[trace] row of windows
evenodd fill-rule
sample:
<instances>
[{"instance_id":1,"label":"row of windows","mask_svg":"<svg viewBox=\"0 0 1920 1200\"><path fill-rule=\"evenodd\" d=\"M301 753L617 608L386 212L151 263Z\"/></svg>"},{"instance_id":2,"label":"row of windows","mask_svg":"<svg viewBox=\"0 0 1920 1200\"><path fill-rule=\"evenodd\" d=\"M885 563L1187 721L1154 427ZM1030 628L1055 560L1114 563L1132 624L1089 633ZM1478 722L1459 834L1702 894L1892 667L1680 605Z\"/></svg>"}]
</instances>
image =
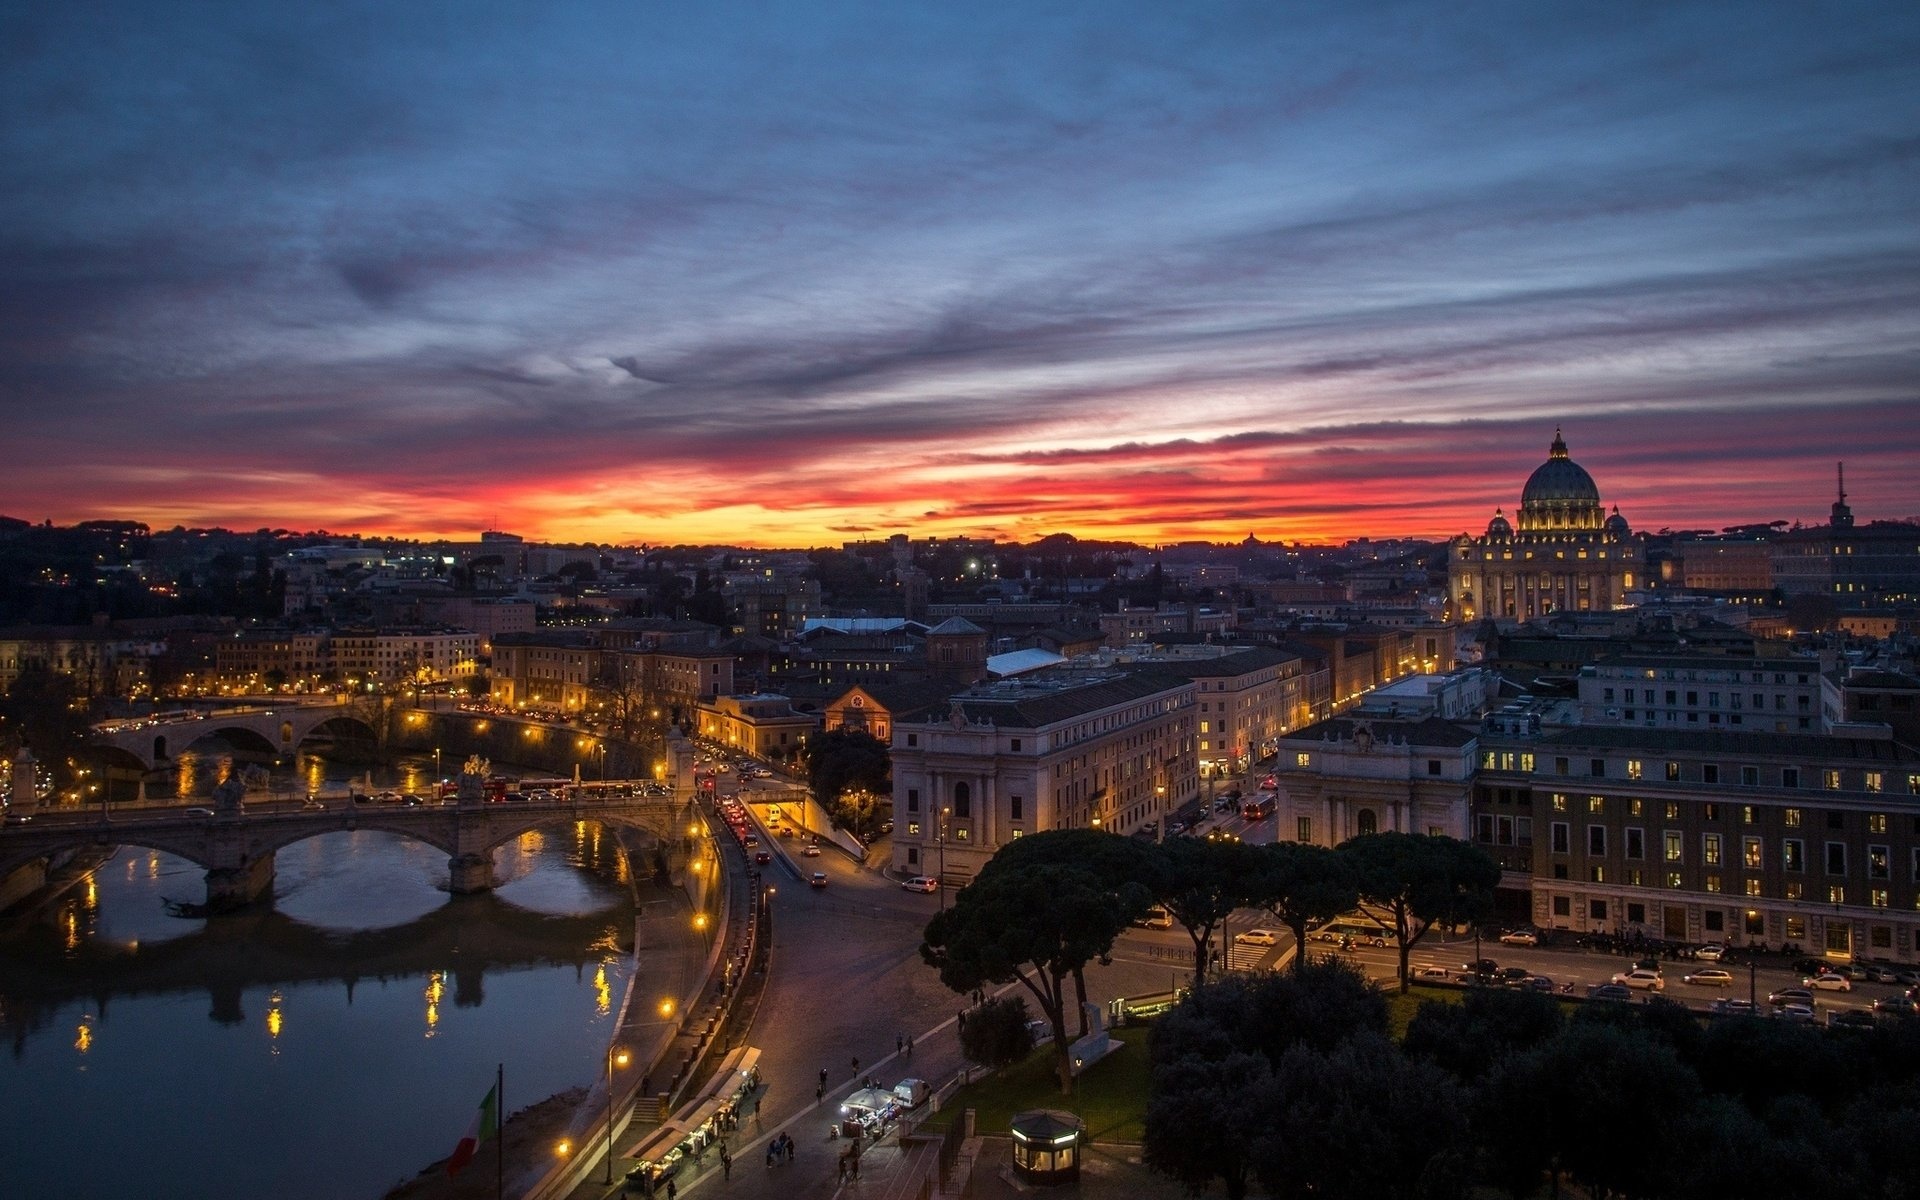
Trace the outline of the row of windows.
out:
<instances>
[{"instance_id":1,"label":"row of windows","mask_svg":"<svg viewBox=\"0 0 1920 1200\"><path fill-rule=\"evenodd\" d=\"M1663 702L1654 689L1623 688L1620 700L1622 704L1635 704L1637 690L1639 702L1652 706L1659 704L1669 707L1678 707L1680 693L1674 689L1665 689ZM1764 711L1768 707L1765 694L1758 692L1748 693L1730 692L1727 696L1727 708L1738 711L1750 706L1754 711ZM1811 711L1811 693L1802 693L1793 697L1795 708L1799 711ZM1785 712L1788 708L1788 694L1774 693L1772 710ZM1719 691L1708 691L1706 695L1706 708L1720 709L1722 697ZM1685 692L1685 706L1698 708L1701 704L1699 691L1690 690ZM1615 703L1615 688L1603 688L1602 703Z\"/></svg>"},{"instance_id":2,"label":"row of windows","mask_svg":"<svg viewBox=\"0 0 1920 1200\"><path fill-rule=\"evenodd\" d=\"M1480 816L1481 840L1501 844L1530 845L1530 822L1522 817L1514 827L1516 833L1525 825L1528 840L1516 842L1502 835L1513 818ZM1891 879L1891 849L1885 845L1869 845L1866 849L1867 876L1871 879ZM1765 839L1749 836L1740 838L1740 865L1751 872L1765 869ZM1805 844L1803 839L1781 839L1781 869L1793 874L1806 871ZM1726 841L1720 833L1701 833L1701 865L1712 867L1725 865ZM1830 841L1825 843L1825 873L1844 876L1848 870L1848 843ZM1668 864L1684 863L1684 833L1667 829L1662 835L1662 859ZM1609 827L1602 825L1588 825L1585 852L1591 857L1604 857L1608 854ZM1637 826L1624 829L1623 856L1628 859L1646 859L1645 831ZM1570 824L1555 821L1551 825L1550 850L1556 854L1570 854ZM1913 847L1910 878L1920 882L1920 847Z\"/></svg>"},{"instance_id":3,"label":"row of windows","mask_svg":"<svg viewBox=\"0 0 1920 1200\"><path fill-rule=\"evenodd\" d=\"M1804 768L1793 766L1765 769L1755 765L1740 765L1736 781L1743 787L1775 786L1790 789L1816 786L1824 790L1856 790L1878 795L1889 788L1889 772L1871 769L1855 772L1838 768ZM1682 761L1666 760L1660 767L1660 777L1669 782L1695 781L1714 785L1734 783L1735 778L1718 763L1698 763L1694 779L1688 779ZM1531 771L1533 758L1532 754L1489 750L1481 753L1482 769ZM1624 760L1625 778L1638 781L1648 778L1647 761L1635 758ZM1588 778L1608 778L1608 759L1592 757L1588 763ZM1903 782L1907 794L1920 796L1920 773L1905 773ZM1572 775L1569 757L1555 758L1555 774L1562 776ZM1900 775L1894 773L1891 782L1902 782Z\"/></svg>"},{"instance_id":4,"label":"row of windows","mask_svg":"<svg viewBox=\"0 0 1920 1200\"><path fill-rule=\"evenodd\" d=\"M1704 820L1717 821L1731 814L1736 807L1742 825L1756 825L1763 810L1755 805L1733 805L1710 801L1700 804L1700 814ZM1892 826L1889 813L1865 813L1868 833L1887 833ZM1796 806L1766 812L1778 811L1786 828L1801 828L1805 822L1805 810ZM1614 806L1624 802L1626 815L1636 818L1645 814L1649 803L1640 797L1627 797L1622 801L1616 797ZM1602 814L1610 810L1608 797L1589 794L1585 799L1585 810L1590 814ZM1847 827L1847 812L1828 809L1825 813L1825 826L1830 830L1841 830ZM1554 813L1569 812L1569 796L1564 793L1551 793L1550 806ZM1661 805L1666 820L1681 820L1681 803L1668 800ZM1920 836L1920 814L1911 818L1913 832ZM1506 789L1501 789L1501 796L1505 799Z\"/></svg>"},{"instance_id":5,"label":"row of windows","mask_svg":"<svg viewBox=\"0 0 1920 1200\"><path fill-rule=\"evenodd\" d=\"M1891 906L1891 893L1887 887L1873 887L1852 891L1844 884L1831 884L1824 890L1825 902L1836 905L1857 904L1863 898L1868 906L1885 909ZM1617 879L1609 880L1606 868L1597 866L1590 870L1587 882L1601 884L1612 882L1631 887L1647 887L1645 872L1629 867ZM1803 902L1808 898L1803 884L1788 881L1779 899ZM1727 894L1722 876L1710 873L1705 876L1702 890L1710 894ZM1751 899L1768 899L1760 879L1747 879L1743 895ZM1662 883L1668 890L1685 890L1685 883L1681 872L1666 872ZM1555 871L1555 879L1568 879L1563 867ZM1916 892L1915 908L1920 911L1920 892ZM1555 915L1567 915L1564 911L1556 908ZM1642 918L1629 916L1628 920L1637 922Z\"/></svg>"}]
</instances>

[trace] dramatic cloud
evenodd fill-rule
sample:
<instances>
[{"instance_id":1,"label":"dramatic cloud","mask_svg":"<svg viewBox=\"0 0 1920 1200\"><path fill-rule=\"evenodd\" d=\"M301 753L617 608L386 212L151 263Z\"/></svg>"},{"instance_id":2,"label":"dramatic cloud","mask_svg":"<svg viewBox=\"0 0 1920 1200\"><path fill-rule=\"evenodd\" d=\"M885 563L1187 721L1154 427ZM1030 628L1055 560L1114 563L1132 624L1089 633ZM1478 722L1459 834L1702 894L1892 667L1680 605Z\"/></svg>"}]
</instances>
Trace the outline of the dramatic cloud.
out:
<instances>
[{"instance_id":1,"label":"dramatic cloud","mask_svg":"<svg viewBox=\"0 0 1920 1200\"><path fill-rule=\"evenodd\" d=\"M1393 6L1115 3L1078 11L1029 6L496 5L156 6L128 1L0 14L0 382L11 515L451 533L493 524L552 538L804 544L895 531L1177 538L1458 532L1511 504L1559 423L1604 492L1637 526L1697 527L1822 514L1839 458L1863 516L1920 514L1920 72L1920 12L1897 6Z\"/></svg>"}]
</instances>

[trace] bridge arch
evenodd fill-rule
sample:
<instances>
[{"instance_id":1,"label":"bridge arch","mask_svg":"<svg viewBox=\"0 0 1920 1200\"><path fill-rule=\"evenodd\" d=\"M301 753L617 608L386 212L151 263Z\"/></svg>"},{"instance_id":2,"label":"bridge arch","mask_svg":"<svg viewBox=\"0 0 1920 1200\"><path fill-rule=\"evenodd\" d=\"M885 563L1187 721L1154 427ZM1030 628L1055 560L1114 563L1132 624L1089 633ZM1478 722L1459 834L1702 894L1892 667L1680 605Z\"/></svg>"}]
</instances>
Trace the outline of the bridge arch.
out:
<instances>
[{"instance_id":1,"label":"bridge arch","mask_svg":"<svg viewBox=\"0 0 1920 1200\"><path fill-rule=\"evenodd\" d=\"M222 740L235 750L251 753L277 754L279 749L270 738L257 729L237 723L223 723L215 726L209 722L210 727L195 728L191 740L175 742L172 750L167 750L168 740L165 733L155 734L155 759L170 758L212 739Z\"/></svg>"}]
</instances>

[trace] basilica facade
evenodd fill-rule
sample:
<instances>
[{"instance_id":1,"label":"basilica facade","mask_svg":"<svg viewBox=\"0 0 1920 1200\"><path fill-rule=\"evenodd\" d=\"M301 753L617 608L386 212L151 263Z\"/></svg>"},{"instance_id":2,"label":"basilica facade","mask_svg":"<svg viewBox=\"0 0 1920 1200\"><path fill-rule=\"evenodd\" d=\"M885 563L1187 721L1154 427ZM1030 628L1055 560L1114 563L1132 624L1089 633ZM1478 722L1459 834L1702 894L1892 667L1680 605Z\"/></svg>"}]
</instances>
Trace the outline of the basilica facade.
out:
<instances>
[{"instance_id":1,"label":"basilica facade","mask_svg":"<svg viewBox=\"0 0 1920 1200\"><path fill-rule=\"evenodd\" d=\"M1528 477L1514 522L1497 509L1483 536L1458 535L1449 546L1449 596L1456 621L1486 620L1522 622L1554 613L1607 610L1625 604L1627 592L1646 586L1643 538L1632 533L1616 508L1611 516L1605 515L1596 485L1587 471L1571 460L1563 437L1557 429L1548 459Z\"/></svg>"}]
</instances>

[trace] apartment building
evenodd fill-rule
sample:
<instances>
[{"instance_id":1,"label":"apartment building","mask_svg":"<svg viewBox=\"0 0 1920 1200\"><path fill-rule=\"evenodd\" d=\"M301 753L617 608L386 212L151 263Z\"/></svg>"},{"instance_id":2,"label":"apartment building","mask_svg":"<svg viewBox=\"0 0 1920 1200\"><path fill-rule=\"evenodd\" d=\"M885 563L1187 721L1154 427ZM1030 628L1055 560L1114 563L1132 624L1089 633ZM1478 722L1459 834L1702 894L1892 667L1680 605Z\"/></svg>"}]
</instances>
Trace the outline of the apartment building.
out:
<instances>
[{"instance_id":1,"label":"apartment building","mask_svg":"<svg viewBox=\"0 0 1920 1200\"><path fill-rule=\"evenodd\" d=\"M1196 683L1157 669L1114 670L1108 673L1044 672L975 687L952 697L943 713L897 720L892 727L895 832L892 864L898 871L936 875L953 887L969 881L1001 846L1027 833L1062 828L1103 828L1124 834L1162 827L1167 816L1199 795Z\"/></svg>"},{"instance_id":2,"label":"apartment building","mask_svg":"<svg viewBox=\"0 0 1920 1200\"><path fill-rule=\"evenodd\" d=\"M1766 731L1782 733L1815 733L1823 731L1821 667L1817 659L1803 658L1758 660L1721 656L1624 655L1580 667L1578 685L1581 724L1607 726L1635 725L1657 729Z\"/></svg>"}]
</instances>

